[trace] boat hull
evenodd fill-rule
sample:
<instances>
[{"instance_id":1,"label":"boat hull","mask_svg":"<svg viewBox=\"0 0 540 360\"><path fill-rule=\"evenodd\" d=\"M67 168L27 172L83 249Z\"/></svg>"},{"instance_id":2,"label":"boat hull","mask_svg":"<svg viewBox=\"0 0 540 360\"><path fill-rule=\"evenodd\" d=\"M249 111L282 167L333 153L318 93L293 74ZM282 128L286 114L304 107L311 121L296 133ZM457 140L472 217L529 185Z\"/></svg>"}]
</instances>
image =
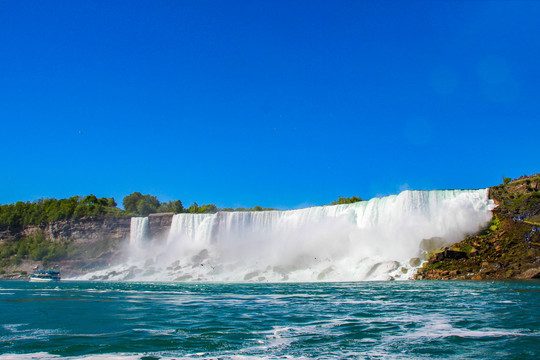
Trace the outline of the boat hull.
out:
<instances>
[{"instance_id":1,"label":"boat hull","mask_svg":"<svg viewBox=\"0 0 540 360\"><path fill-rule=\"evenodd\" d=\"M31 282L48 282L59 281L60 279L60 273L59 271L51 270L39 270L34 273L35 274L30 275L29 280Z\"/></svg>"},{"instance_id":2,"label":"boat hull","mask_svg":"<svg viewBox=\"0 0 540 360\"><path fill-rule=\"evenodd\" d=\"M32 282L51 282L60 281L60 279L58 278L53 278L35 277L30 277L29 281Z\"/></svg>"}]
</instances>

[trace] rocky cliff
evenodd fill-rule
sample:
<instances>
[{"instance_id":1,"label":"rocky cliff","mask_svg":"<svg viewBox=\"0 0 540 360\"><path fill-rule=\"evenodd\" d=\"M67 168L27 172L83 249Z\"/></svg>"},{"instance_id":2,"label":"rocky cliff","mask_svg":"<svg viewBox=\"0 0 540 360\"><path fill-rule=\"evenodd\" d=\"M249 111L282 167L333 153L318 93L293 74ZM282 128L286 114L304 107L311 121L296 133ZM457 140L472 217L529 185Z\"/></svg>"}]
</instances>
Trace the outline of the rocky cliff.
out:
<instances>
[{"instance_id":1,"label":"rocky cliff","mask_svg":"<svg viewBox=\"0 0 540 360\"><path fill-rule=\"evenodd\" d=\"M461 242L448 248L444 248L429 255L428 261L417 273L417 279L507 279L511 278L520 279L540 278L540 177L533 177L490 188L490 197L499 205L493 212L493 219L488 228L479 234L467 238Z\"/></svg>"},{"instance_id":2,"label":"rocky cliff","mask_svg":"<svg viewBox=\"0 0 540 360\"><path fill-rule=\"evenodd\" d=\"M36 226L16 227L6 227L0 228L0 245L4 253L0 262L0 278L25 278L36 266L54 267L61 268L64 275L71 275L80 273L103 266L107 266L120 255L122 246L128 242L130 233L130 218L84 218L75 220L64 220ZM40 247L47 249L60 249L63 255L56 257L53 261L32 260L32 256L20 256L16 253L7 252L19 243L29 239L35 240L37 238L41 240Z\"/></svg>"},{"instance_id":3,"label":"rocky cliff","mask_svg":"<svg viewBox=\"0 0 540 360\"><path fill-rule=\"evenodd\" d=\"M109 266L122 256L122 249L129 243L131 219L124 217L120 218L85 218L74 220L63 220L37 226L32 225L23 227L0 227L0 250L12 247L11 253L5 252L0 259L0 278L7 278L11 279L24 278L38 266L45 267L56 267L62 269L62 274L66 276L76 275L102 267ZM43 259L38 260L30 254L18 257L16 244L29 239L35 240L36 236L42 239L39 246L60 248L63 255L50 260ZM148 229L148 241L159 241L167 238L172 223L173 213L149 214Z\"/></svg>"},{"instance_id":4,"label":"rocky cliff","mask_svg":"<svg viewBox=\"0 0 540 360\"><path fill-rule=\"evenodd\" d=\"M170 230L174 213L159 213L155 214L150 214L148 217L148 235L149 239L166 239Z\"/></svg>"},{"instance_id":5,"label":"rocky cliff","mask_svg":"<svg viewBox=\"0 0 540 360\"><path fill-rule=\"evenodd\" d=\"M130 218L83 218L75 220L62 220L48 224L36 225L31 225L24 227L0 227L0 242L14 241L38 232L43 232L48 240L57 241L70 239L76 242L93 242L105 239L113 239L121 241L129 238L130 230Z\"/></svg>"}]
</instances>

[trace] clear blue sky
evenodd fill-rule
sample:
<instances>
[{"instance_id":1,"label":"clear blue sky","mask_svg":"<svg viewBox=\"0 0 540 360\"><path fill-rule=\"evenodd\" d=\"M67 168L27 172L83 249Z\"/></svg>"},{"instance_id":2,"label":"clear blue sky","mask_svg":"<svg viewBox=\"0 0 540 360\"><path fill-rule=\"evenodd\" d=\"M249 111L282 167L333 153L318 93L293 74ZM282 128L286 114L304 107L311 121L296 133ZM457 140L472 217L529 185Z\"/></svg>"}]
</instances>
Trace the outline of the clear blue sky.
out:
<instances>
[{"instance_id":1,"label":"clear blue sky","mask_svg":"<svg viewBox=\"0 0 540 360\"><path fill-rule=\"evenodd\" d=\"M92 194L121 199L133 191L153 194L163 201L181 199L184 205L214 203L220 207L257 205L284 208L324 204L343 196L359 195L364 198L396 193L403 189L483 188L500 183L503 175L514 177L540 171L540 2L530 1L417 1L47 1L1 0L0 5L0 147L2 155L0 171L0 204L41 198Z\"/></svg>"}]
</instances>

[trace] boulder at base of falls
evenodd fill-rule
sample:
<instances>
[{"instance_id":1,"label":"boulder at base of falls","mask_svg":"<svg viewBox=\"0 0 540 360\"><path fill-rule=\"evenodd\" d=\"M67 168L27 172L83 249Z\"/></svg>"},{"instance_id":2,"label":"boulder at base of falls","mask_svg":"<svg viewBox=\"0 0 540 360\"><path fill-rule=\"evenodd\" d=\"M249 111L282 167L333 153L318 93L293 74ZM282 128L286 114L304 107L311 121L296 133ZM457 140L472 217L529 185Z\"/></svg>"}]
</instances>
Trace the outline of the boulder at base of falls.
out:
<instances>
[{"instance_id":1,"label":"boulder at base of falls","mask_svg":"<svg viewBox=\"0 0 540 360\"><path fill-rule=\"evenodd\" d=\"M409 261L410 266L415 267L417 267L421 265L421 261L420 258L416 257L412 258Z\"/></svg>"},{"instance_id":2,"label":"boulder at base of falls","mask_svg":"<svg viewBox=\"0 0 540 360\"><path fill-rule=\"evenodd\" d=\"M434 256L430 259L430 263L438 262L443 260L446 259L451 259L455 260L467 258L468 256L466 252L454 250L446 249L444 251L434 254Z\"/></svg>"},{"instance_id":3,"label":"boulder at base of falls","mask_svg":"<svg viewBox=\"0 0 540 360\"><path fill-rule=\"evenodd\" d=\"M525 271L516 277L516 278L521 279L539 279L540 277L540 267L534 267L536 268L531 268Z\"/></svg>"}]
</instances>

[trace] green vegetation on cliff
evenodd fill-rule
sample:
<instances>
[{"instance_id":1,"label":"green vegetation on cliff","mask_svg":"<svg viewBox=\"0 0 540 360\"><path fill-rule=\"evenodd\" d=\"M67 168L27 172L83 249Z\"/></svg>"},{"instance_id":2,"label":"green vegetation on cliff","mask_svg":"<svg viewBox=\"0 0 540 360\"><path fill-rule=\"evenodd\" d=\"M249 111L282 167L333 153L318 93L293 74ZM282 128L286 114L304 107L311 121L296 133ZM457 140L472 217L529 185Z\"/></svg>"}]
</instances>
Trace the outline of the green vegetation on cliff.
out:
<instances>
[{"instance_id":1,"label":"green vegetation on cliff","mask_svg":"<svg viewBox=\"0 0 540 360\"><path fill-rule=\"evenodd\" d=\"M493 212L493 218L485 230L478 234L467 238L451 247L431 253L428 257L428 261L418 272L417 277L425 279L495 279L518 278L535 278L540 277L540 231L534 230L539 224L536 219L540 216L540 177L533 177L511 182L505 179L504 184L490 188L490 196L498 205Z\"/></svg>"},{"instance_id":2,"label":"green vegetation on cliff","mask_svg":"<svg viewBox=\"0 0 540 360\"><path fill-rule=\"evenodd\" d=\"M490 196L498 203L499 213L503 216L510 217L526 215L531 216L539 213L540 195L540 177L512 182L506 185L501 185L490 188Z\"/></svg>"},{"instance_id":3,"label":"green vegetation on cliff","mask_svg":"<svg viewBox=\"0 0 540 360\"><path fill-rule=\"evenodd\" d=\"M180 213L185 212L182 202L180 200L170 201L167 203L162 203L154 196L148 194L144 195L139 192L135 192L123 198L124 208L127 212L141 216L146 216L152 213L163 213L167 212Z\"/></svg>"},{"instance_id":4,"label":"green vegetation on cliff","mask_svg":"<svg viewBox=\"0 0 540 360\"><path fill-rule=\"evenodd\" d=\"M41 231L22 238L17 241L8 241L0 243L0 267L13 263L17 263L23 260L28 259L45 263L52 261L64 260L68 254L68 247L71 241L62 241L54 242L46 238L45 234Z\"/></svg>"},{"instance_id":5,"label":"green vegetation on cliff","mask_svg":"<svg viewBox=\"0 0 540 360\"><path fill-rule=\"evenodd\" d=\"M187 209L184 208L182 203L180 200L170 201L166 203L162 203L154 196L148 194L144 195L139 192L134 192L124 198L123 203L125 210L130 213L140 216L146 216L152 213L164 213L171 212L176 214L179 213L190 213L194 214L213 213L220 211L234 211L227 209L220 209L214 204L208 204L200 206L195 202Z\"/></svg>"},{"instance_id":6,"label":"green vegetation on cliff","mask_svg":"<svg viewBox=\"0 0 540 360\"><path fill-rule=\"evenodd\" d=\"M234 211L243 212L254 211L252 212L267 211L277 210L279 209L271 208L264 208L260 206L255 206L250 208L246 208L240 207L235 209L231 208L223 208L219 210L221 211L232 212Z\"/></svg>"},{"instance_id":7,"label":"green vegetation on cliff","mask_svg":"<svg viewBox=\"0 0 540 360\"><path fill-rule=\"evenodd\" d=\"M62 238L54 240L49 239L43 231L39 231L15 240L0 241L0 278L15 279L23 279L37 267L46 268L52 266L72 274L80 273L106 265L119 253L120 239L104 238L89 242L80 242L69 239Z\"/></svg>"},{"instance_id":8,"label":"green vegetation on cliff","mask_svg":"<svg viewBox=\"0 0 540 360\"><path fill-rule=\"evenodd\" d=\"M358 202L363 201L360 197L355 196L349 197L343 197L339 196L338 200L331 202L330 206L331 205L334 205L349 204Z\"/></svg>"},{"instance_id":9,"label":"green vegetation on cliff","mask_svg":"<svg viewBox=\"0 0 540 360\"><path fill-rule=\"evenodd\" d=\"M6 205L0 205L0 227L4 226L21 227L29 225L37 225L61 220L72 219L78 219L84 217L116 217L129 216L120 209L116 208L116 203L113 198L98 198L94 195L83 196L75 196L65 199L41 199L30 202L18 202L14 204Z\"/></svg>"}]
</instances>

